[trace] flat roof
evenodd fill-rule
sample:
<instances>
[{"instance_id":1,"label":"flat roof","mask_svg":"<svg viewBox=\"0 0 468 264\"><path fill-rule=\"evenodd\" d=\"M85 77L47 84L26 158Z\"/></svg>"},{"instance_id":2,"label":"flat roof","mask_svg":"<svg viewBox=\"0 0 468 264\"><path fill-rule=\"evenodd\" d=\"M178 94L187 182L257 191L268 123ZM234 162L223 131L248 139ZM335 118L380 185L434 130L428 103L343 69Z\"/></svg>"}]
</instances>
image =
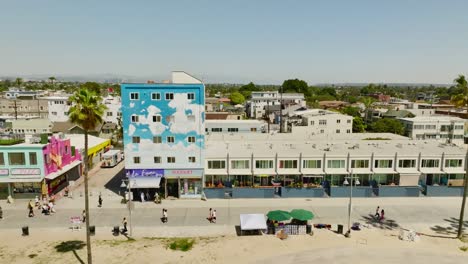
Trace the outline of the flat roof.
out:
<instances>
[{"instance_id":1,"label":"flat roof","mask_svg":"<svg viewBox=\"0 0 468 264\"><path fill-rule=\"evenodd\" d=\"M418 116L411 118L399 118L400 120L409 121L413 121L411 122L417 121L421 122L422 121L465 121L465 119L459 118L459 117L443 115L435 115L431 116Z\"/></svg>"}]
</instances>

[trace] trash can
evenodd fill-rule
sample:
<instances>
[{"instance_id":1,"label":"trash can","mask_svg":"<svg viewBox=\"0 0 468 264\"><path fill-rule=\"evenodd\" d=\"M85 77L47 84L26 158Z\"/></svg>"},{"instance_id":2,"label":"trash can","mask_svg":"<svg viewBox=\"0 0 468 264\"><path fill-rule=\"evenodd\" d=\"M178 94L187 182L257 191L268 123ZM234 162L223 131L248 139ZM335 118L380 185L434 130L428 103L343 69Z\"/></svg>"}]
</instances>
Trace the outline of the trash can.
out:
<instances>
[{"instance_id":1,"label":"trash can","mask_svg":"<svg viewBox=\"0 0 468 264\"><path fill-rule=\"evenodd\" d=\"M306 225L306 234L310 234L312 231L312 226L310 225Z\"/></svg>"},{"instance_id":2,"label":"trash can","mask_svg":"<svg viewBox=\"0 0 468 264\"><path fill-rule=\"evenodd\" d=\"M22 229L22 235L24 236L28 236L29 234L29 227L27 226L23 226Z\"/></svg>"},{"instance_id":3,"label":"trash can","mask_svg":"<svg viewBox=\"0 0 468 264\"><path fill-rule=\"evenodd\" d=\"M94 237L95 233L95 226L93 225L94 226L89 226L89 230L91 236L92 234Z\"/></svg>"},{"instance_id":4,"label":"trash can","mask_svg":"<svg viewBox=\"0 0 468 264\"><path fill-rule=\"evenodd\" d=\"M339 224L337 227L337 233L339 234L343 234L343 225Z\"/></svg>"}]
</instances>

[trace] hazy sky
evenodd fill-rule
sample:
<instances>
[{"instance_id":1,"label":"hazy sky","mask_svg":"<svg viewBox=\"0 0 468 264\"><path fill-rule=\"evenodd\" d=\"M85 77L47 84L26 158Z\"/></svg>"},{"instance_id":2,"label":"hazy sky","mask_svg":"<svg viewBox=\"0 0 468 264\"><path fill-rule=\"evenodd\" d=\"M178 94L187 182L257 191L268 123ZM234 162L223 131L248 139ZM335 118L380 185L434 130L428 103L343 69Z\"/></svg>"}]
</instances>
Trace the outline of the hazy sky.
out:
<instances>
[{"instance_id":1,"label":"hazy sky","mask_svg":"<svg viewBox=\"0 0 468 264\"><path fill-rule=\"evenodd\" d=\"M45 74L58 76L63 75L113 74L159 78L168 77L171 70L184 70L208 82L239 82L280 83L287 78L302 78L310 83L355 82L404 82L449 83L459 74L468 74L468 0L444 0L340 1L329 0L319 1L202 0L168 1L40 0L0 0L0 76L13 75Z\"/></svg>"}]
</instances>

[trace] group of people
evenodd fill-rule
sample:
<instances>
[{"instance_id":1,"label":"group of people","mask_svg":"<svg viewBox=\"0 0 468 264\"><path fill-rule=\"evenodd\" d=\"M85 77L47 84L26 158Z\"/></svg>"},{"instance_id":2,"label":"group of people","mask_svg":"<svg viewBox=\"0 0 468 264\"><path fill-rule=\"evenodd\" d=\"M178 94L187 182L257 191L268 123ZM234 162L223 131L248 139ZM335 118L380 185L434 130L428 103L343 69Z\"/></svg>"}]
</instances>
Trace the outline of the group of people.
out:
<instances>
[{"instance_id":1,"label":"group of people","mask_svg":"<svg viewBox=\"0 0 468 264\"><path fill-rule=\"evenodd\" d=\"M380 206L377 206L375 216L374 214L375 219L379 221L379 222L383 220L384 218L385 213L384 209L380 209Z\"/></svg>"},{"instance_id":2,"label":"group of people","mask_svg":"<svg viewBox=\"0 0 468 264\"><path fill-rule=\"evenodd\" d=\"M215 210L211 208L209 210L209 217L208 215L207 220L211 223L216 223L216 210Z\"/></svg>"},{"instance_id":3,"label":"group of people","mask_svg":"<svg viewBox=\"0 0 468 264\"><path fill-rule=\"evenodd\" d=\"M32 200L30 200L27 207L28 209L28 216L30 217L35 217L34 210L36 208L42 211L40 212L45 215L49 215L56 212L53 201L44 199L41 205L41 202L38 196L36 196L35 199L34 204Z\"/></svg>"}]
</instances>

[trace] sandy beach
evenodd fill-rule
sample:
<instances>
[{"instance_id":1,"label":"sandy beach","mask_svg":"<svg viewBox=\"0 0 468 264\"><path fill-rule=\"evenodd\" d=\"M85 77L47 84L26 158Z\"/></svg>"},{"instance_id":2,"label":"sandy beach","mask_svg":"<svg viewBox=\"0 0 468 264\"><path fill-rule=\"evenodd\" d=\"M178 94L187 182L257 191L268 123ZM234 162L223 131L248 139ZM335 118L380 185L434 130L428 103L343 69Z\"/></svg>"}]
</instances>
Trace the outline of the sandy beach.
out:
<instances>
[{"instance_id":1,"label":"sandy beach","mask_svg":"<svg viewBox=\"0 0 468 264\"><path fill-rule=\"evenodd\" d=\"M441 263L463 263L463 259L468 259L468 253L458 249L468 244L456 239L439 237L421 236L420 242L410 242L398 240L398 230L365 229L352 233L352 238L346 238L329 230L315 229L314 235L290 236L285 240L281 240L272 235L250 236L223 235L202 237L194 237L195 243L192 249L186 252L178 251L168 248L168 243L171 238L144 236L139 235L130 240L121 235L116 237L109 233L93 235L92 240L94 263L252 263L308 263L315 260L324 261L332 261L329 263L375 263L376 258L382 263L394 263L404 261L415 263L432 263L437 260ZM79 263L86 260L86 247L76 250L76 256L72 251L66 252L57 252L56 246L65 241L85 241L85 231L71 232L61 232L50 230L37 230L24 238L17 230L2 230L0 245L0 257L3 263Z\"/></svg>"}]
</instances>

